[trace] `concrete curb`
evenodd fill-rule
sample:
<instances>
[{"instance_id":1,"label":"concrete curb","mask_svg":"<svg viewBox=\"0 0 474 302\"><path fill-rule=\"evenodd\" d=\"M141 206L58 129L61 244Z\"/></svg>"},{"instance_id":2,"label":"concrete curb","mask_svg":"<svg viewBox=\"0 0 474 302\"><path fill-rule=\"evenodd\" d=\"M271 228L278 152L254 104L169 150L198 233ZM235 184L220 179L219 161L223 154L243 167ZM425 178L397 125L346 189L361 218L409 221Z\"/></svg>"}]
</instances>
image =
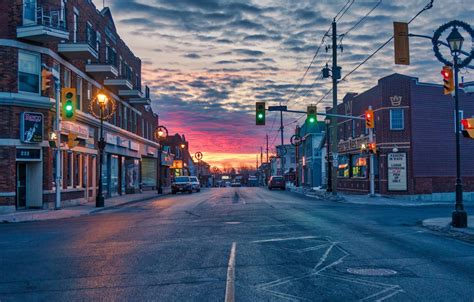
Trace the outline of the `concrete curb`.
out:
<instances>
[{"instance_id":1,"label":"concrete curb","mask_svg":"<svg viewBox=\"0 0 474 302\"><path fill-rule=\"evenodd\" d=\"M474 216L468 216L468 228L455 228L451 226L451 218L447 217L426 219L421 222L422 227L426 228L430 230L446 236L470 242L474 242Z\"/></svg>"},{"instance_id":2,"label":"concrete curb","mask_svg":"<svg viewBox=\"0 0 474 302\"><path fill-rule=\"evenodd\" d=\"M158 194L155 196L143 197L145 198L135 200L131 200L126 202L111 206L107 207L99 208L95 208L88 213L88 214L100 212L107 210L119 208L123 206L132 204L140 202L146 201L163 197L169 194L166 194L168 193L164 194Z\"/></svg>"}]
</instances>

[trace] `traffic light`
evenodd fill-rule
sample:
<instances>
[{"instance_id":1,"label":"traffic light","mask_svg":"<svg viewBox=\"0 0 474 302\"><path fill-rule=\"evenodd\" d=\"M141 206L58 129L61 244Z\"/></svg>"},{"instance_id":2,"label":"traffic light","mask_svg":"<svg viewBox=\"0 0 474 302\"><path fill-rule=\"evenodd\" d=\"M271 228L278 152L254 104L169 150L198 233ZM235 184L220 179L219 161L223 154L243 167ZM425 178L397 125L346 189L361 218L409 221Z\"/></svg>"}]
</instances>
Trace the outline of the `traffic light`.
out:
<instances>
[{"instance_id":1,"label":"traffic light","mask_svg":"<svg viewBox=\"0 0 474 302\"><path fill-rule=\"evenodd\" d=\"M376 143L373 142L368 144L368 149L369 153L371 153L376 154L377 152Z\"/></svg>"},{"instance_id":2,"label":"traffic light","mask_svg":"<svg viewBox=\"0 0 474 302\"><path fill-rule=\"evenodd\" d=\"M265 125L265 102L256 102L256 125Z\"/></svg>"},{"instance_id":3,"label":"traffic light","mask_svg":"<svg viewBox=\"0 0 474 302\"><path fill-rule=\"evenodd\" d=\"M76 89L74 88L62 88L61 92L62 112L62 119L65 121L75 121L76 117L76 113L75 111L77 107L76 106L77 99L76 94Z\"/></svg>"},{"instance_id":4,"label":"traffic light","mask_svg":"<svg viewBox=\"0 0 474 302\"><path fill-rule=\"evenodd\" d=\"M470 138L474 139L474 118L468 118L466 119L462 119L461 122L464 128L462 131L464 137Z\"/></svg>"},{"instance_id":5,"label":"traffic light","mask_svg":"<svg viewBox=\"0 0 474 302\"><path fill-rule=\"evenodd\" d=\"M366 109L365 116L366 128L371 129L375 128L374 127L374 111L370 109L368 109L367 111Z\"/></svg>"},{"instance_id":6,"label":"traffic light","mask_svg":"<svg viewBox=\"0 0 474 302\"><path fill-rule=\"evenodd\" d=\"M310 124L312 124L316 123L317 119L316 114L317 116L317 107L315 106L308 106L307 109L307 119Z\"/></svg>"},{"instance_id":7,"label":"traffic light","mask_svg":"<svg viewBox=\"0 0 474 302\"><path fill-rule=\"evenodd\" d=\"M454 80L453 71L451 67L449 66L444 66L441 72L442 76L443 76L443 80L444 94L447 95L454 91L455 87Z\"/></svg>"},{"instance_id":8,"label":"traffic light","mask_svg":"<svg viewBox=\"0 0 474 302\"><path fill-rule=\"evenodd\" d=\"M41 76L42 77L41 84L42 89L40 90L44 91L51 87L51 82L53 79L53 73L45 69L42 69Z\"/></svg>"}]
</instances>

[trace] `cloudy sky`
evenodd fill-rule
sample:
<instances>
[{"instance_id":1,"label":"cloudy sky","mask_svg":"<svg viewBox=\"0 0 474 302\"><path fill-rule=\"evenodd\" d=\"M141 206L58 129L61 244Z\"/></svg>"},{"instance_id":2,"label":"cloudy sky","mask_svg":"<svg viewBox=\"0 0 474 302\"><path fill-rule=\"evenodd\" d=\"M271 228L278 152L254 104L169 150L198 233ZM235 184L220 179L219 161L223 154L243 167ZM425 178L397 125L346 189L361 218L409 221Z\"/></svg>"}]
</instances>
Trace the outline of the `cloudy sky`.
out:
<instances>
[{"instance_id":1,"label":"cloudy sky","mask_svg":"<svg viewBox=\"0 0 474 302\"><path fill-rule=\"evenodd\" d=\"M152 88L154 110L160 115L161 123L167 126L171 133L184 133L190 142L191 152L203 151L205 160L214 164L228 162L238 166L242 161L254 165L256 156L265 142L265 134L269 135L272 149L279 140L277 113L267 113L267 126L255 126L254 110L256 101L266 101L268 105L286 104L293 109L305 110L307 105L316 103L322 111L331 101L331 96L321 99L331 87L331 79L321 79L320 70L331 59L325 48L331 40L326 38L311 68L302 83L298 84L336 14L346 7L337 17L338 33L345 34L341 42L343 49L338 58L344 76L388 39L393 33L392 21L408 21L430 1L424 0L396 1L336 0L106 0L105 4L110 7L119 33L135 54L142 59L143 81ZM410 39L412 66L397 66L393 64L393 42L389 44L369 61L339 85L339 100L348 92L361 92L375 85L378 78L396 72L419 77L420 81L441 83L441 64L434 58L430 40ZM410 33L432 35L437 26L454 19L474 23L474 9L471 0L435 1L433 8L423 13L410 24ZM284 117L287 137L303 119L295 121L301 115L289 114ZM462 73L466 80L474 80L474 70ZM97 8L102 8L102 1L96 0ZM469 38L468 47L473 45ZM357 24L371 10L370 14Z\"/></svg>"}]
</instances>

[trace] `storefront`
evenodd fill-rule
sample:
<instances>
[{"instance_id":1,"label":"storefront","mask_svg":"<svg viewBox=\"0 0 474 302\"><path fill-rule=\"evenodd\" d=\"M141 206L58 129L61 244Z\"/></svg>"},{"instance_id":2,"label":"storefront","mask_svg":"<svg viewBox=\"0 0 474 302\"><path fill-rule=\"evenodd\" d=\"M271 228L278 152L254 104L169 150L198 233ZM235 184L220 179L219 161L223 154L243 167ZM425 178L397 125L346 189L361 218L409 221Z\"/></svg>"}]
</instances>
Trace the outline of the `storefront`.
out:
<instances>
[{"instance_id":1,"label":"storefront","mask_svg":"<svg viewBox=\"0 0 474 302\"><path fill-rule=\"evenodd\" d=\"M111 197L120 195L138 193L140 190L140 163L139 144L127 138L106 132L105 137L106 145L104 158L102 164L102 174L103 194L108 197Z\"/></svg>"},{"instance_id":2,"label":"storefront","mask_svg":"<svg viewBox=\"0 0 474 302\"><path fill-rule=\"evenodd\" d=\"M157 164L157 159L153 157L149 157L155 155L157 151L155 147L146 146L146 155L142 156L141 167L141 185L143 190L152 190L156 188L157 184L157 173L158 169Z\"/></svg>"}]
</instances>

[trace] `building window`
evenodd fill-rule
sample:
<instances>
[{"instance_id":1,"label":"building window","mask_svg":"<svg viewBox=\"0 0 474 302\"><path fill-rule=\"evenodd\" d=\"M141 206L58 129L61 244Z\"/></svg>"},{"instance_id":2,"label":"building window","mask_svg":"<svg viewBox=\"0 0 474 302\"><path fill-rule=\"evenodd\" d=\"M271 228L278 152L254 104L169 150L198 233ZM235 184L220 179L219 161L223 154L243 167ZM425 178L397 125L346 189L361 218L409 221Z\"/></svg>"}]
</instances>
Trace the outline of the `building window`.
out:
<instances>
[{"instance_id":1,"label":"building window","mask_svg":"<svg viewBox=\"0 0 474 302\"><path fill-rule=\"evenodd\" d=\"M23 25L27 25L36 24L36 15L37 5L36 0L24 0L23 3Z\"/></svg>"},{"instance_id":2,"label":"building window","mask_svg":"<svg viewBox=\"0 0 474 302\"><path fill-rule=\"evenodd\" d=\"M97 31L96 34L96 44L95 46L97 51L99 55L100 58L100 51L101 39L101 35L99 31Z\"/></svg>"},{"instance_id":3,"label":"building window","mask_svg":"<svg viewBox=\"0 0 474 302\"><path fill-rule=\"evenodd\" d=\"M91 101L92 93L92 85L89 81L87 84L87 97L88 101Z\"/></svg>"},{"instance_id":4,"label":"building window","mask_svg":"<svg viewBox=\"0 0 474 302\"><path fill-rule=\"evenodd\" d=\"M90 46L94 47L96 43L96 33L93 28L91 24L88 21L86 27L86 32L87 42Z\"/></svg>"},{"instance_id":5,"label":"building window","mask_svg":"<svg viewBox=\"0 0 474 302\"><path fill-rule=\"evenodd\" d=\"M141 124L141 136L144 137L145 137L145 131L144 120L142 117Z\"/></svg>"},{"instance_id":6,"label":"building window","mask_svg":"<svg viewBox=\"0 0 474 302\"><path fill-rule=\"evenodd\" d=\"M117 126L121 128L122 126L122 106L120 103L118 106L118 121Z\"/></svg>"},{"instance_id":7,"label":"building window","mask_svg":"<svg viewBox=\"0 0 474 302\"><path fill-rule=\"evenodd\" d=\"M123 129L128 130L128 116L127 107L124 107L124 115L123 113L124 118Z\"/></svg>"},{"instance_id":8,"label":"building window","mask_svg":"<svg viewBox=\"0 0 474 302\"><path fill-rule=\"evenodd\" d=\"M355 138L356 136L356 126L355 128L356 124L356 122L353 118L352 123L352 138Z\"/></svg>"},{"instance_id":9,"label":"building window","mask_svg":"<svg viewBox=\"0 0 474 302\"><path fill-rule=\"evenodd\" d=\"M53 62L52 71L53 69L53 74L56 74L59 79L60 77L60 64L56 62ZM59 88L61 87L61 83L58 82L60 81L54 81L53 98L56 99L57 97L56 93Z\"/></svg>"},{"instance_id":10,"label":"building window","mask_svg":"<svg viewBox=\"0 0 474 302\"><path fill-rule=\"evenodd\" d=\"M71 71L67 69L64 70L64 74L63 83L64 87L71 87Z\"/></svg>"},{"instance_id":11,"label":"building window","mask_svg":"<svg viewBox=\"0 0 474 302\"><path fill-rule=\"evenodd\" d=\"M76 86L77 104L77 109L81 110L82 106L82 78L78 77L76 79Z\"/></svg>"},{"instance_id":12,"label":"building window","mask_svg":"<svg viewBox=\"0 0 474 302\"><path fill-rule=\"evenodd\" d=\"M337 175L338 177L349 178L350 176L350 172L349 157L347 156L339 156L338 161L338 170Z\"/></svg>"},{"instance_id":13,"label":"building window","mask_svg":"<svg viewBox=\"0 0 474 302\"><path fill-rule=\"evenodd\" d=\"M20 51L18 56L19 84L19 91L28 92L38 94L40 93L40 58L39 54L28 53Z\"/></svg>"},{"instance_id":14,"label":"building window","mask_svg":"<svg viewBox=\"0 0 474 302\"><path fill-rule=\"evenodd\" d=\"M402 109L390 109L390 129L393 130L403 130L404 128L404 110Z\"/></svg>"},{"instance_id":15,"label":"building window","mask_svg":"<svg viewBox=\"0 0 474 302\"><path fill-rule=\"evenodd\" d=\"M74 13L73 16L73 42L75 43L77 42L77 38L78 22L78 14Z\"/></svg>"},{"instance_id":16,"label":"building window","mask_svg":"<svg viewBox=\"0 0 474 302\"><path fill-rule=\"evenodd\" d=\"M366 178L367 176L367 157L364 155L354 155L353 154L351 164L352 162L352 177L362 178Z\"/></svg>"}]
</instances>

